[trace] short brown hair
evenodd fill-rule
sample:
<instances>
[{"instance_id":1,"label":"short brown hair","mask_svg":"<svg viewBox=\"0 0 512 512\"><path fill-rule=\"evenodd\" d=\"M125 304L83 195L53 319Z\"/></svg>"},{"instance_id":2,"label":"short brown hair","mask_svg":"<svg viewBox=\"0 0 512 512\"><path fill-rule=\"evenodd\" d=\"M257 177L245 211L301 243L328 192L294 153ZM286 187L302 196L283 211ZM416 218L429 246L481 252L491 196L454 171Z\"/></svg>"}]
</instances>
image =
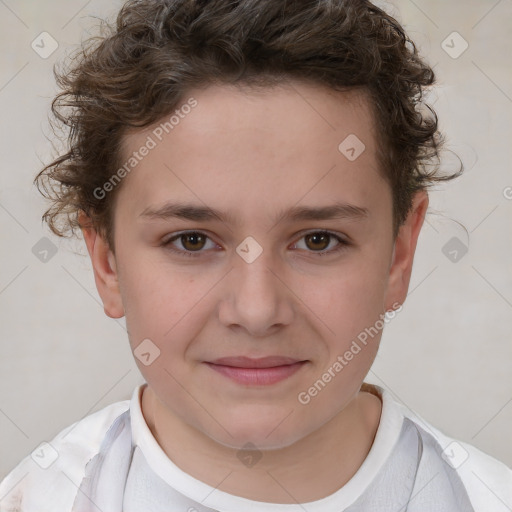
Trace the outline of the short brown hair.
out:
<instances>
[{"instance_id":1,"label":"short brown hair","mask_svg":"<svg viewBox=\"0 0 512 512\"><path fill-rule=\"evenodd\" d=\"M379 164L392 190L394 236L410 210L414 193L438 181L451 179L462 173L462 166L450 176L439 173L439 151L443 142L435 112L423 99L424 88L435 83L434 72L419 55L416 47L395 19L367 0L128 0L118 13L115 27L105 24L108 34L89 38L71 59L69 68L61 73L53 71L62 90L53 100L51 109L55 119L69 128L67 152L42 169L34 180L40 191L53 202L43 217L55 234L62 236L79 226L78 215L82 210L113 248L113 209L118 186L104 199L97 198L93 191L103 185L119 167L122 137L128 128L148 126L172 112L191 88L219 84L273 85L291 79L305 80L337 90L358 88L368 92L375 115L379 147Z\"/></svg>"}]
</instances>

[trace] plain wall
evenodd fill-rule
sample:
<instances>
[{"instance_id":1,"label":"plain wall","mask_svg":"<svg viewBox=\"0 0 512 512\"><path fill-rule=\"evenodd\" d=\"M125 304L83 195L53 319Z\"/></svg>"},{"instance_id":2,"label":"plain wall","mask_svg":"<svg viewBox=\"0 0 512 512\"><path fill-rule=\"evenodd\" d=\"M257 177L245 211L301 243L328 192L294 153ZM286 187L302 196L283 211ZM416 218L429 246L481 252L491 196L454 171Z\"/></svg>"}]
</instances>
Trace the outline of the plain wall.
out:
<instances>
[{"instance_id":1,"label":"plain wall","mask_svg":"<svg viewBox=\"0 0 512 512\"><path fill-rule=\"evenodd\" d=\"M409 294L402 312L385 329L380 351L367 380L389 389L396 398L452 437L466 441L512 466L512 340L512 274L510 265L512 245L512 178L511 167L512 77L510 65L512 2L489 0L431 0L423 3L404 0L387 6L401 20L438 75L439 85L431 97L450 146L467 165L464 176L431 192L431 206L418 245ZM143 382L131 355L123 320L106 318L94 282L91 266L82 241L57 239L40 220L46 204L31 182L36 174L54 155L47 137L52 137L47 120L51 99L57 90L51 67L71 51L96 21L88 16L113 16L121 2L65 0L41 2L20 0L0 3L1 47L0 102L2 117L0 192L0 478L43 441L49 441L64 427L113 402L130 398L135 386ZM49 58L41 58L31 47L32 41L45 30L60 44ZM455 30L470 44L459 58L451 58L440 45ZM44 263L32 251L44 236L58 248L56 254ZM455 263L445 256L447 243L455 236L469 251ZM460 49L461 39L448 38L452 53Z\"/></svg>"}]
</instances>

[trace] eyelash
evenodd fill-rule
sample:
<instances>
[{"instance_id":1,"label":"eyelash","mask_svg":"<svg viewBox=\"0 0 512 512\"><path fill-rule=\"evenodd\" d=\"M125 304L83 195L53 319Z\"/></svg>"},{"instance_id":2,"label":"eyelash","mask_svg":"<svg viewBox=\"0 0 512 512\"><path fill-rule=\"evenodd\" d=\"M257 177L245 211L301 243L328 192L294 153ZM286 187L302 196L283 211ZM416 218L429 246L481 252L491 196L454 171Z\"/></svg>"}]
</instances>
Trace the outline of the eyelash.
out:
<instances>
[{"instance_id":1,"label":"eyelash","mask_svg":"<svg viewBox=\"0 0 512 512\"><path fill-rule=\"evenodd\" d=\"M180 239L181 236L189 234L197 234L204 235L208 240L212 240L206 234L200 231L183 231L162 242L161 245L171 252L188 257L198 257L204 252L203 250L195 251L179 250L172 248L171 243L176 240ZM314 231L310 231L303 234L299 240L308 235L315 234L325 234L337 240L340 244L336 248L321 252L309 251L316 256L323 256L340 252L346 249L351 243L332 232L325 230L318 230Z\"/></svg>"}]
</instances>

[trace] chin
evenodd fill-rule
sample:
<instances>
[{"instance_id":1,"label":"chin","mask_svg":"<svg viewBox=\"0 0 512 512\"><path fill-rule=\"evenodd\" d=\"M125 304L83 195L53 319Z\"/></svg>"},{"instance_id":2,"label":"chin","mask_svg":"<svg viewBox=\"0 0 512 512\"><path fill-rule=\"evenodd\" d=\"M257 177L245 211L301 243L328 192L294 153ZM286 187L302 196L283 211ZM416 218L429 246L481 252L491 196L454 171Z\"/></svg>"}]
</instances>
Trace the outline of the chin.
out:
<instances>
[{"instance_id":1,"label":"chin","mask_svg":"<svg viewBox=\"0 0 512 512\"><path fill-rule=\"evenodd\" d=\"M228 424L224 424L229 434L222 430L220 433L217 428L214 436L212 433L205 432L212 440L229 448L237 450L251 449L266 450L273 450L282 449L292 445L303 438L307 436L308 432L304 431L304 427L300 428L291 428L292 424L284 428L284 424L287 420L283 421L283 417L279 417L272 421L253 423L247 423L246 419L242 422Z\"/></svg>"}]
</instances>

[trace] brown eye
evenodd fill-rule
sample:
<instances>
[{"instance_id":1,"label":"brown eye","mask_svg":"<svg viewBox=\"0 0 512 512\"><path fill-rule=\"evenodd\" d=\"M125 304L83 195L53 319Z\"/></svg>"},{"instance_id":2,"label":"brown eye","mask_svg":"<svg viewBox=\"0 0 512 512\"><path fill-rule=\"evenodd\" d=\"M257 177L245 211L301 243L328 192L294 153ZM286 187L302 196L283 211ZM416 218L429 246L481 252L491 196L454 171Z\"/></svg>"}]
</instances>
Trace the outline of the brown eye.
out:
<instances>
[{"instance_id":1,"label":"brown eye","mask_svg":"<svg viewBox=\"0 0 512 512\"><path fill-rule=\"evenodd\" d=\"M191 231L176 234L174 236L163 241L161 245L171 252L184 256L199 257L209 249L215 249L216 245L210 237L201 232ZM352 244L338 235L327 231L313 231L302 236L300 240L294 246L304 245L299 248L317 256L322 256L336 253L346 249ZM208 241L211 245L208 248Z\"/></svg>"},{"instance_id":2,"label":"brown eye","mask_svg":"<svg viewBox=\"0 0 512 512\"><path fill-rule=\"evenodd\" d=\"M324 250L329 246L329 242L332 236L330 234L323 232L315 232L317 233L312 233L305 236L306 244L310 249L315 250L320 250L320 251Z\"/></svg>"},{"instance_id":3,"label":"brown eye","mask_svg":"<svg viewBox=\"0 0 512 512\"><path fill-rule=\"evenodd\" d=\"M195 251L202 249L204 247L207 237L206 237L200 233L192 232L193 233L188 233L180 235L180 240L183 246L186 250Z\"/></svg>"},{"instance_id":4,"label":"brown eye","mask_svg":"<svg viewBox=\"0 0 512 512\"><path fill-rule=\"evenodd\" d=\"M295 245L296 247L316 256L322 256L336 253L347 249L351 244L350 242L334 233L327 231L314 231L304 234L299 241Z\"/></svg>"},{"instance_id":5,"label":"brown eye","mask_svg":"<svg viewBox=\"0 0 512 512\"><path fill-rule=\"evenodd\" d=\"M177 254L187 256L199 256L215 246L215 244L208 236L200 232L190 231L180 233L162 242L162 246L168 250ZM210 246L206 247L209 240Z\"/></svg>"}]
</instances>

